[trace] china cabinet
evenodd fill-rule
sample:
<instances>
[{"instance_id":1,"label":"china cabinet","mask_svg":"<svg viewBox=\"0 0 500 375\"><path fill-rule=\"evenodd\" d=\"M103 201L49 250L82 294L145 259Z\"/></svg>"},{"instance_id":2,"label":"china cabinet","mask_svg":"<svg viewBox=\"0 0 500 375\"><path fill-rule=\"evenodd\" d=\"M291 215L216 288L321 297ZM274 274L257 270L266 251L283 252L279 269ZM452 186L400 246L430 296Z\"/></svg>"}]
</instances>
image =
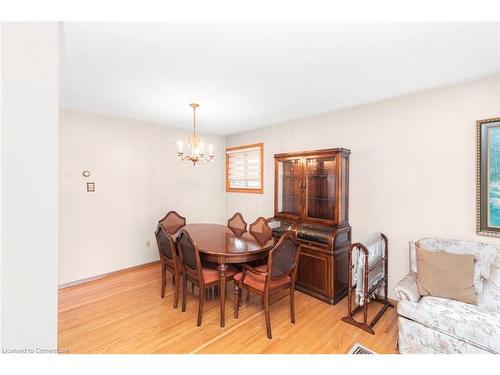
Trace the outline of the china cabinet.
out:
<instances>
[{"instance_id":1,"label":"china cabinet","mask_svg":"<svg viewBox=\"0 0 500 375\"><path fill-rule=\"evenodd\" d=\"M330 303L336 304L347 294L347 254L351 239L351 228L348 221L349 156L350 150L340 148L275 155L275 199L274 218L269 222L276 236L287 230L293 230L301 244L301 251L297 276L297 289Z\"/></svg>"}]
</instances>

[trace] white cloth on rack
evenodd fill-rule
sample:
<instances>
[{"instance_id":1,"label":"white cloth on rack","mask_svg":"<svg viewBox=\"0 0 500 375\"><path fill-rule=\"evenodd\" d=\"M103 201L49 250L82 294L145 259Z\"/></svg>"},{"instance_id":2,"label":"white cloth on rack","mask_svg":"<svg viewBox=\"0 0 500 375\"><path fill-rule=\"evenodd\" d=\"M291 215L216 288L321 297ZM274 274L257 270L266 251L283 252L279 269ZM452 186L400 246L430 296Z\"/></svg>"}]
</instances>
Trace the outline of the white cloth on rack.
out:
<instances>
[{"instance_id":1,"label":"white cloth on rack","mask_svg":"<svg viewBox=\"0 0 500 375\"><path fill-rule=\"evenodd\" d=\"M352 286L356 285L355 296L356 305L364 305L364 281L365 259L365 254L360 248L354 248L352 252ZM364 238L360 243L368 249L368 266L369 268L378 261L385 256L385 242L380 232L376 232ZM368 274L368 290L385 276L384 267L384 262L381 262L377 267ZM375 290L373 291L372 295L368 296L368 300L372 298L377 294L381 294L384 287L384 282L382 282L380 286Z\"/></svg>"}]
</instances>

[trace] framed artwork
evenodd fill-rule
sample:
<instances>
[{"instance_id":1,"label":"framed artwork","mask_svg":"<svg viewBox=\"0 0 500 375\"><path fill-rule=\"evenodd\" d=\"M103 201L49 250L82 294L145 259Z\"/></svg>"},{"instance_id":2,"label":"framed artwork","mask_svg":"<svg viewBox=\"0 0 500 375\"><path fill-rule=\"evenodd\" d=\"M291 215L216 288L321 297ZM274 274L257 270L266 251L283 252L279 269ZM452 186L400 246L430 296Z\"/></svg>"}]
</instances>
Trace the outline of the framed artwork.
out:
<instances>
[{"instance_id":1,"label":"framed artwork","mask_svg":"<svg viewBox=\"0 0 500 375\"><path fill-rule=\"evenodd\" d=\"M477 234L487 236L491 236L500 237L500 118L496 118L477 121Z\"/></svg>"}]
</instances>

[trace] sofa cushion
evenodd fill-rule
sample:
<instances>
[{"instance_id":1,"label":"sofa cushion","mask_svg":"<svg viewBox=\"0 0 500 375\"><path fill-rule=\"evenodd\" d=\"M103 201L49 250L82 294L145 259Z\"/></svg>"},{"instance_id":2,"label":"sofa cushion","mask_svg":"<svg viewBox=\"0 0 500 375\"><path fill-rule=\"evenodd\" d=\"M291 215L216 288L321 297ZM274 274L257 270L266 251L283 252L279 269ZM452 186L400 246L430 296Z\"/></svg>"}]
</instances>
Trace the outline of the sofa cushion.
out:
<instances>
[{"instance_id":1,"label":"sofa cushion","mask_svg":"<svg viewBox=\"0 0 500 375\"><path fill-rule=\"evenodd\" d=\"M398 304L398 314L428 327L450 335L451 336L482 348L491 352L500 353L500 314L482 309L474 305L452 300L429 296L420 299L419 302L401 301Z\"/></svg>"}]
</instances>

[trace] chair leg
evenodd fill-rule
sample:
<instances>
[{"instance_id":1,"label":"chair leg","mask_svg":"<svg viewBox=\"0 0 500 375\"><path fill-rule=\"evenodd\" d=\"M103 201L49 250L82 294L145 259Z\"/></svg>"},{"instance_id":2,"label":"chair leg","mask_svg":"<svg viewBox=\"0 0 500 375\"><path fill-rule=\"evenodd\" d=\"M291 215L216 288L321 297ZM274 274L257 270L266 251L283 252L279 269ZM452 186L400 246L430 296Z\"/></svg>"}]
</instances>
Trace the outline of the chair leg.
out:
<instances>
[{"instance_id":1,"label":"chair leg","mask_svg":"<svg viewBox=\"0 0 500 375\"><path fill-rule=\"evenodd\" d=\"M240 300L240 294L241 292L239 287L235 282L234 284L234 318L236 318L237 319L239 314Z\"/></svg>"},{"instance_id":2,"label":"chair leg","mask_svg":"<svg viewBox=\"0 0 500 375\"><path fill-rule=\"evenodd\" d=\"M184 272L183 277L183 284L182 301L182 312L185 312L186 310L186 297L187 283L187 279Z\"/></svg>"},{"instance_id":3,"label":"chair leg","mask_svg":"<svg viewBox=\"0 0 500 375\"><path fill-rule=\"evenodd\" d=\"M266 324L267 336L270 339L272 339L272 335L271 328L270 320L269 301L269 295L266 293L264 296L264 308Z\"/></svg>"},{"instance_id":4,"label":"chair leg","mask_svg":"<svg viewBox=\"0 0 500 375\"><path fill-rule=\"evenodd\" d=\"M165 298L164 297L166 286L166 271L164 267L161 267L162 278L161 281L161 298Z\"/></svg>"},{"instance_id":5,"label":"chair leg","mask_svg":"<svg viewBox=\"0 0 500 375\"><path fill-rule=\"evenodd\" d=\"M177 280L178 278L177 276L177 279L175 274L172 276L172 285L176 285L176 278Z\"/></svg>"},{"instance_id":6,"label":"chair leg","mask_svg":"<svg viewBox=\"0 0 500 375\"><path fill-rule=\"evenodd\" d=\"M294 287L291 286L290 289L290 309L291 319L291 323L295 324L295 306L294 291Z\"/></svg>"},{"instance_id":7,"label":"chair leg","mask_svg":"<svg viewBox=\"0 0 500 375\"><path fill-rule=\"evenodd\" d=\"M199 288L199 304L197 325L198 327L201 326L202 320L202 316L204 304L205 296L204 291L200 285Z\"/></svg>"},{"instance_id":8,"label":"chair leg","mask_svg":"<svg viewBox=\"0 0 500 375\"><path fill-rule=\"evenodd\" d=\"M175 294L174 295L174 308L176 308L178 307L178 303L180 287L179 282L176 282L174 285ZM175 272L173 276L173 280L179 280L179 273L177 272Z\"/></svg>"}]
</instances>

